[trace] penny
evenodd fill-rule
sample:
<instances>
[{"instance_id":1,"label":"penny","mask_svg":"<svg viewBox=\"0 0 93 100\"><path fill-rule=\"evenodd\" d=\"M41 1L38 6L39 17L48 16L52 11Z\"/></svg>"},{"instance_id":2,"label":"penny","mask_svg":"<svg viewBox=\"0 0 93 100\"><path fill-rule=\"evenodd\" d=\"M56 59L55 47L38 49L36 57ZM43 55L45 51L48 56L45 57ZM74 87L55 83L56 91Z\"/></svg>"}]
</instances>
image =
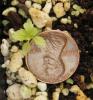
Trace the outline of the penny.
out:
<instances>
[{"instance_id":1,"label":"penny","mask_svg":"<svg viewBox=\"0 0 93 100\"><path fill-rule=\"evenodd\" d=\"M41 36L44 38L46 42L46 46L44 47L39 47L33 42L31 42L31 50L26 57L26 63L29 70L30 71L35 75L37 79L41 81L46 83L53 84L59 83L66 80L67 79L75 72L78 66L79 62L80 55L79 53L79 49L75 41L68 32L64 31L56 30L52 30L50 31L46 31L41 33Z\"/></svg>"}]
</instances>

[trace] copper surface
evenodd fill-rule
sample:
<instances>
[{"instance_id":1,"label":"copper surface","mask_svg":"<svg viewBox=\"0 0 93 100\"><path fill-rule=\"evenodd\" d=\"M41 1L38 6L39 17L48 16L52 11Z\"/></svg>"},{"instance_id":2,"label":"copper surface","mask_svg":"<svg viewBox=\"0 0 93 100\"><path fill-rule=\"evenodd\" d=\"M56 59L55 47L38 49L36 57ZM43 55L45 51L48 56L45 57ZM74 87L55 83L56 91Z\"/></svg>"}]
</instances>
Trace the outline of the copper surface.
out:
<instances>
[{"instance_id":1,"label":"copper surface","mask_svg":"<svg viewBox=\"0 0 93 100\"><path fill-rule=\"evenodd\" d=\"M80 55L79 53L79 49L75 41L68 32L64 31L56 30L52 30L50 31L46 31L41 33L41 35L46 41L46 46L44 47L38 47L32 40L31 45L31 50L26 57L26 62L28 69L29 70L35 75L37 79L41 81L46 83L53 84L59 83L66 80L67 79L75 72L78 66L79 62Z\"/></svg>"}]
</instances>

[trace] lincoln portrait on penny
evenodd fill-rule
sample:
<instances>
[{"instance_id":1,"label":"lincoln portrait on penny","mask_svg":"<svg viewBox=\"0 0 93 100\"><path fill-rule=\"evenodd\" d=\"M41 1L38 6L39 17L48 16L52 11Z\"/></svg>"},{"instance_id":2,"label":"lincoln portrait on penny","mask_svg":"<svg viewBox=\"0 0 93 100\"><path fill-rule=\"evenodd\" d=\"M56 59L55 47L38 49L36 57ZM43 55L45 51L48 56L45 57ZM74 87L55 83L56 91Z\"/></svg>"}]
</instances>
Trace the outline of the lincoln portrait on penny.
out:
<instances>
[{"instance_id":1,"label":"lincoln portrait on penny","mask_svg":"<svg viewBox=\"0 0 93 100\"><path fill-rule=\"evenodd\" d=\"M54 31L56 30L52 30L50 31L46 31L41 33L41 35L45 40L46 41L46 45L43 47L38 47L32 40L31 45L31 49L27 56L26 57L26 61L28 69L36 76L38 80L48 83L53 84L61 82L65 80L72 75L75 71L78 65L79 61L79 51L78 47L76 43L73 39L68 32L58 30Z\"/></svg>"}]
</instances>

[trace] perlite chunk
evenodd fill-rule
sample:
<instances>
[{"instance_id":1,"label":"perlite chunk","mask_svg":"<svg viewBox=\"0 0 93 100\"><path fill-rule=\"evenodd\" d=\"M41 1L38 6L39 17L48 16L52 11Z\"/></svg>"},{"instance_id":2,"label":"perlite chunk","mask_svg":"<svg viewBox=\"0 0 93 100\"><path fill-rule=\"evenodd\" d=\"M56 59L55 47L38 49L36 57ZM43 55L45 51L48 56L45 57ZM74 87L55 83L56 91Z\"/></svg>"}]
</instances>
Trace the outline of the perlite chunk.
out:
<instances>
[{"instance_id":1,"label":"perlite chunk","mask_svg":"<svg viewBox=\"0 0 93 100\"><path fill-rule=\"evenodd\" d=\"M79 15L84 13L86 10L87 9L84 9L80 6L76 4L73 5L73 11L72 9L71 15L79 16Z\"/></svg>"},{"instance_id":2,"label":"perlite chunk","mask_svg":"<svg viewBox=\"0 0 93 100\"><path fill-rule=\"evenodd\" d=\"M8 64L9 66L10 60L7 60L4 62L5 63L0 66L3 68L7 68Z\"/></svg>"},{"instance_id":3,"label":"perlite chunk","mask_svg":"<svg viewBox=\"0 0 93 100\"><path fill-rule=\"evenodd\" d=\"M23 83L29 87L34 88L32 87L36 87L37 83L37 81L34 75L29 71L23 68L20 68L18 72L19 77L22 82Z\"/></svg>"},{"instance_id":4,"label":"perlite chunk","mask_svg":"<svg viewBox=\"0 0 93 100\"><path fill-rule=\"evenodd\" d=\"M48 100L47 96L42 95L40 95L38 96L33 100Z\"/></svg>"},{"instance_id":5,"label":"perlite chunk","mask_svg":"<svg viewBox=\"0 0 93 100\"><path fill-rule=\"evenodd\" d=\"M46 92L36 92L36 96L41 96L39 95L48 96L48 93Z\"/></svg>"},{"instance_id":6,"label":"perlite chunk","mask_svg":"<svg viewBox=\"0 0 93 100\"><path fill-rule=\"evenodd\" d=\"M2 15L7 16L10 11L16 12L17 11L15 7L10 7L6 9L2 12Z\"/></svg>"},{"instance_id":7,"label":"perlite chunk","mask_svg":"<svg viewBox=\"0 0 93 100\"><path fill-rule=\"evenodd\" d=\"M93 89L93 83L89 83L91 84L87 84L86 88L89 89Z\"/></svg>"},{"instance_id":8,"label":"perlite chunk","mask_svg":"<svg viewBox=\"0 0 93 100\"><path fill-rule=\"evenodd\" d=\"M31 89L31 96L35 96L37 91L37 88L35 87Z\"/></svg>"},{"instance_id":9,"label":"perlite chunk","mask_svg":"<svg viewBox=\"0 0 93 100\"><path fill-rule=\"evenodd\" d=\"M38 82L37 87L38 85L38 89L42 91L46 91L47 90L47 86L46 83Z\"/></svg>"},{"instance_id":10,"label":"perlite chunk","mask_svg":"<svg viewBox=\"0 0 93 100\"><path fill-rule=\"evenodd\" d=\"M47 1L43 9L43 11L49 14L51 10L52 6L52 4L51 0L47 0Z\"/></svg>"},{"instance_id":11,"label":"perlite chunk","mask_svg":"<svg viewBox=\"0 0 93 100\"><path fill-rule=\"evenodd\" d=\"M17 41L13 39L13 35L15 31L14 28L10 28L8 34L9 32L9 39L14 42L15 42Z\"/></svg>"},{"instance_id":12,"label":"perlite chunk","mask_svg":"<svg viewBox=\"0 0 93 100\"><path fill-rule=\"evenodd\" d=\"M16 45L13 45L10 51L14 53L17 52L18 52L19 49L18 48Z\"/></svg>"},{"instance_id":13,"label":"perlite chunk","mask_svg":"<svg viewBox=\"0 0 93 100\"><path fill-rule=\"evenodd\" d=\"M43 28L43 27L47 26L51 27L52 25L52 21L50 16L46 13L38 9L34 8L30 8L29 10L29 14L30 14L34 24L39 28Z\"/></svg>"},{"instance_id":14,"label":"perlite chunk","mask_svg":"<svg viewBox=\"0 0 93 100\"><path fill-rule=\"evenodd\" d=\"M63 87L62 92L64 96L68 96L69 92L69 89L65 88L64 89Z\"/></svg>"},{"instance_id":15,"label":"perlite chunk","mask_svg":"<svg viewBox=\"0 0 93 100\"><path fill-rule=\"evenodd\" d=\"M8 56L9 52L9 44L7 40L5 39L2 40L1 48L1 52L3 56Z\"/></svg>"},{"instance_id":16,"label":"perlite chunk","mask_svg":"<svg viewBox=\"0 0 93 100\"><path fill-rule=\"evenodd\" d=\"M31 89L24 85L23 84L20 88L20 93L23 99L27 99L31 97Z\"/></svg>"},{"instance_id":17,"label":"perlite chunk","mask_svg":"<svg viewBox=\"0 0 93 100\"><path fill-rule=\"evenodd\" d=\"M71 17L68 16L67 18L63 18L59 21L63 24L71 24L72 22Z\"/></svg>"},{"instance_id":18,"label":"perlite chunk","mask_svg":"<svg viewBox=\"0 0 93 100\"><path fill-rule=\"evenodd\" d=\"M76 99L77 100L88 100L88 98L83 92L77 85L73 85L70 90L72 92L76 94L77 94Z\"/></svg>"},{"instance_id":19,"label":"perlite chunk","mask_svg":"<svg viewBox=\"0 0 93 100\"><path fill-rule=\"evenodd\" d=\"M35 8L40 10L42 7L41 5L37 3L33 3L32 7L33 6Z\"/></svg>"},{"instance_id":20,"label":"perlite chunk","mask_svg":"<svg viewBox=\"0 0 93 100\"><path fill-rule=\"evenodd\" d=\"M31 7L31 2L32 4L31 0L26 0L25 3L26 7L29 8Z\"/></svg>"},{"instance_id":21,"label":"perlite chunk","mask_svg":"<svg viewBox=\"0 0 93 100\"><path fill-rule=\"evenodd\" d=\"M23 63L22 59L22 55L20 51L17 52L12 54L10 62L8 66L8 68L10 71L11 72L17 72L20 67L21 67Z\"/></svg>"},{"instance_id":22,"label":"perlite chunk","mask_svg":"<svg viewBox=\"0 0 93 100\"><path fill-rule=\"evenodd\" d=\"M22 100L22 98L20 92L20 86L22 85L18 84L14 84L10 86L9 86L6 91L8 98L10 98L10 100Z\"/></svg>"},{"instance_id":23,"label":"perlite chunk","mask_svg":"<svg viewBox=\"0 0 93 100\"><path fill-rule=\"evenodd\" d=\"M63 89L63 84L64 83L60 84L60 89L59 87L55 89L55 90L52 95L52 99L55 100L59 100L59 96L61 92L62 87Z\"/></svg>"},{"instance_id":24,"label":"perlite chunk","mask_svg":"<svg viewBox=\"0 0 93 100\"><path fill-rule=\"evenodd\" d=\"M62 18L60 21L61 23L66 24L68 23L68 19L66 18Z\"/></svg>"},{"instance_id":25,"label":"perlite chunk","mask_svg":"<svg viewBox=\"0 0 93 100\"><path fill-rule=\"evenodd\" d=\"M63 2L64 3L70 1L68 0L57 0Z\"/></svg>"},{"instance_id":26,"label":"perlite chunk","mask_svg":"<svg viewBox=\"0 0 93 100\"><path fill-rule=\"evenodd\" d=\"M34 2L42 4L42 3L46 1L47 0L31 0Z\"/></svg>"},{"instance_id":27,"label":"perlite chunk","mask_svg":"<svg viewBox=\"0 0 93 100\"><path fill-rule=\"evenodd\" d=\"M52 99L55 100L59 100L59 98L60 92L55 92L57 91L53 92Z\"/></svg>"},{"instance_id":28,"label":"perlite chunk","mask_svg":"<svg viewBox=\"0 0 93 100\"><path fill-rule=\"evenodd\" d=\"M53 7L54 13L55 13L57 18L59 18L65 15L66 14L63 6L63 3L58 3Z\"/></svg>"},{"instance_id":29,"label":"perlite chunk","mask_svg":"<svg viewBox=\"0 0 93 100\"><path fill-rule=\"evenodd\" d=\"M53 5L55 5L58 0L51 0Z\"/></svg>"},{"instance_id":30,"label":"perlite chunk","mask_svg":"<svg viewBox=\"0 0 93 100\"><path fill-rule=\"evenodd\" d=\"M14 6L18 5L19 1L17 0L12 0L11 3L12 6Z\"/></svg>"},{"instance_id":31,"label":"perlite chunk","mask_svg":"<svg viewBox=\"0 0 93 100\"><path fill-rule=\"evenodd\" d=\"M70 8L70 2L66 2L65 1L64 6L65 11L68 11Z\"/></svg>"}]
</instances>

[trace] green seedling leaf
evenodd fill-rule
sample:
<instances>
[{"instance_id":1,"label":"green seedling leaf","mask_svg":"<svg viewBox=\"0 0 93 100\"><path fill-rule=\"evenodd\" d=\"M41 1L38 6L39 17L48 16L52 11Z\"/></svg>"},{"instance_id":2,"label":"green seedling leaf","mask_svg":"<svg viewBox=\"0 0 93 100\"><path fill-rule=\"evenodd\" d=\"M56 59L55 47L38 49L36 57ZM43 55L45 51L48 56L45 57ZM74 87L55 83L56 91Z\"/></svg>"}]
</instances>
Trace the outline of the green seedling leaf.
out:
<instances>
[{"instance_id":1,"label":"green seedling leaf","mask_svg":"<svg viewBox=\"0 0 93 100\"><path fill-rule=\"evenodd\" d=\"M32 22L29 18L26 23L25 22L23 26L25 30L29 36L30 38L31 36L31 39L37 35L41 30L33 26Z\"/></svg>"},{"instance_id":2,"label":"green seedling leaf","mask_svg":"<svg viewBox=\"0 0 93 100\"><path fill-rule=\"evenodd\" d=\"M39 36L35 36L37 37L33 38L34 41L37 46L44 47L46 44L46 42L43 37Z\"/></svg>"},{"instance_id":3,"label":"green seedling leaf","mask_svg":"<svg viewBox=\"0 0 93 100\"><path fill-rule=\"evenodd\" d=\"M31 48L31 46L28 40L27 42L23 44L22 48L22 52L24 56L27 55L27 54L30 50Z\"/></svg>"},{"instance_id":4,"label":"green seedling leaf","mask_svg":"<svg viewBox=\"0 0 93 100\"><path fill-rule=\"evenodd\" d=\"M16 41L21 41L19 42L26 40L24 41L28 41L27 42L23 44L22 51L25 56L29 51L31 46L30 45L29 41L32 40L36 43L37 46L45 46L46 43L44 39L42 39L44 38L38 35L40 34L38 34L41 30L35 27L34 26L32 23L32 22L29 18L23 25L24 30L23 28L22 30L22 28L16 31L12 34L12 38Z\"/></svg>"},{"instance_id":5,"label":"green seedling leaf","mask_svg":"<svg viewBox=\"0 0 93 100\"><path fill-rule=\"evenodd\" d=\"M29 35L31 31L32 32L34 27L30 19L28 19L24 24L23 26L25 30Z\"/></svg>"},{"instance_id":6,"label":"green seedling leaf","mask_svg":"<svg viewBox=\"0 0 93 100\"><path fill-rule=\"evenodd\" d=\"M17 41L21 41L28 40L30 39L26 33L27 32L23 29L21 29L16 31L12 34L12 38Z\"/></svg>"},{"instance_id":7,"label":"green seedling leaf","mask_svg":"<svg viewBox=\"0 0 93 100\"><path fill-rule=\"evenodd\" d=\"M66 83L71 84L73 85L74 81L70 78L66 80Z\"/></svg>"},{"instance_id":8,"label":"green seedling leaf","mask_svg":"<svg viewBox=\"0 0 93 100\"><path fill-rule=\"evenodd\" d=\"M34 27L32 30L32 32L30 32L30 36L33 38L38 35L40 34L37 34L41 32L41 30L39 29Z\"/></svg>"}]
</instances>

